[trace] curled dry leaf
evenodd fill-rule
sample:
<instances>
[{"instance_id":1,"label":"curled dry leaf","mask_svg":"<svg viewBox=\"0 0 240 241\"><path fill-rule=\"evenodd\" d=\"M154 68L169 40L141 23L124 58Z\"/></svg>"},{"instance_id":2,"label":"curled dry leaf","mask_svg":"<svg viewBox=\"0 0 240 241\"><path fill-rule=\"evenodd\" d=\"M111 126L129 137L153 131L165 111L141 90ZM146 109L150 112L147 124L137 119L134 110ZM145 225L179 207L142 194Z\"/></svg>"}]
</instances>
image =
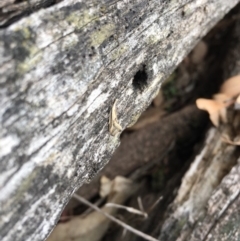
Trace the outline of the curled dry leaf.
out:
<instances>
[{"instance_id":1,"label":"curled dry leaf","mask_svg":"<svg viewBox=\"0 0 240 241\"><path fill-rule=\"evenodd\" d=\"M112 181L108 178L106 176L102 176L100 180L101 186L100 184L100 188L99 195L103 198L108 196L111 190L112 186Z\"/></svg>"},{"instance_id":2,"label":"curled dry leaf","mask_svg":"<svg viewBox=\"0 0 240 241\"><path fill-rule=\"evenodd\" d=\"M219 110L220 118L221 119L223 123L227 123L228 122L227 117L227 109L226 108L222 108Z\"/></svg>"},{"instance_id":3,"label":"curled dry leaf","mask_svg":"<svg viewBox=\"0 0 240 241\"><path fill-rule=\"evenodd\" d=\"M240 140L236 141L231 141L229 136L223 134L221 137L221 139L225 142L229 144L234 145L240 146Z\"/></svg>"},{"instance_id":4,"label":"curled dry leaf","mask_svg":"<svg viewBox=\"0 0 240 241\"><path fill-rule=\"evenodd\" d=\"M210 119L215 126L219 126L219 120L221 119L225 124L227 121L227 113L226 108L235 103L235 109L239 108L240 104L240 97L238 97L236 101L235 99L240 93L240 75L238 75L231 78L224 82L220 89L220 93L216 94L213 96L213 100L207 99L198 99L196 102L198 108L206 111L209 113Z\"/></svg>"},{"instance_id":5,"label":"curled dry leaf","mask_svg":"<svg viewBox=\"0 0 240 241\"><path fill-rule=\"evenodd\" d=\"M231 98L238 96L240 93L240 75L236 75L236 76L230 78L223 83L220 89L220 93L222 93Z\"/></svg>"},{"instance_id":6,"label":"curled dry leaf","mask_svg":"<svg viewBox=\"0 0 240 241\"><path fill-rule=\"evenodd\" d=\"M221 118L222 121L226 121L226 106L222 103L216 100L214 100L201 98L196 100L196 104L199 109L207 111L209 114L211 122L217 127L219 124L219 119Z\"/></svg>"},{"instance_id":7,"label":"curled dry leaf","mask_svg":"<svg viewBox=\"0 0 240 241\"><path fill-rule=\"evenodd\" d=\"M236 100L236 103L240 104L240 95L239 95Z\"/></svg>"},{"instance_id":8,"label":"curled dry leaf","mask_svg":"<svg viewBox=\"0 0 240 241\"><path fill-rule=\"evenodd\" d=\"M235 109L239 110L240 108L240 95L239 95L236 100L235 103L234 109Z\"/></svg>"},{"instance_id":9,"label":"curled dry leaf","mask_svg":"<svg viewBox=\"0 0 240 241\"><path fill-rule=\"evenodd\" d=\"M213 99L216 100L216 101L221 103L224 104L225 107L227 107L234 103L234 98L230 97L227 95L223 93L220 93L213 95Z\"/></svg>"},{"instance_id":10,"label":"curled dry leaf","mask_svg":"<svg viewBox=\"0 0 240 241\"><path fill-rule=\"evenodd\" d=\"M223 106L219 111L220 116L221 120L225 123L227 123L227 112L226 108L233 104L234 103L234 99L222 93L218 93L213 96L213 99L219 103Z\"/></svg>"}]
</instances>

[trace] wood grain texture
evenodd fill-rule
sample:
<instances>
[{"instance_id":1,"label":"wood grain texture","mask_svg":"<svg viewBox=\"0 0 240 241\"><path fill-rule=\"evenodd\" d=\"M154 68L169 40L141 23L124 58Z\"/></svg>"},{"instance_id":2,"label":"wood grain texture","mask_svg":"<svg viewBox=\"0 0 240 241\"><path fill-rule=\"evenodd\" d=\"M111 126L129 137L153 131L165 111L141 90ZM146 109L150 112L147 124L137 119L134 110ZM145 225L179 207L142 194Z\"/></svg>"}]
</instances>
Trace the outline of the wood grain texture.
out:
<instances>
[{"instance_id":1,"label":"wood grain texture","mask_svg":"<svg viewBox=\"0 0 240 241\"><path fill-rule=\"evenodd\" d=\"M231 170L228 176L224 178L221 184L216 190L212 196L208 203L206 216L199 222L197 224L188 240L195 241L201 240L208 241L219 240L228 241L235 241L239 240L240 236L240 232L239 228L240 222L240 158L237 165Z\"/></svg>"},{"instance_id":2,"label":"wood grain texture","mask_svg":"<svg viewBox=\"0 0 240 241\"><path fill-rule=\"evenodd\" d=\"M119 144L119 136L110 136L108 129L109 112L114 102L118 98L116 106L119 124L124 128L135 122L138 117L149 104L158 91L162 82L176 67L202 36L233 7L240 1L236 0L183 0L161 1L157 0L147 1L139 0L125 1L121 0L117 1L110 0L94 1L68 0L38 11L0 30L0 158L0 239L4 241L15 240L44 240L50 232L71 195L83 183L91 180L95 175L108 161Z\"/></svg>"},{"instance_id":3,"label":"wood grain texture","mask_svg":"<svg viewBox=\"0 0 240 241\"><path fill-rule=\"evenodd\" d=\"M40 9L49 7L57 3L63 1L61 0L1 0L0 5L0 28L4 28L19 20L24 17L29 15L39 10Z\"/></svg>"},{"instance_id":4,"label":"wood grain texture","mask_svg":"<svg viewBox=\"0 0 240 241\"><path fill-rule=\"evenodd\" d=\"M161 229L160 240L171 241L211 241L215 240L230 241L238 241L240 238L239 226L240 222L240 210L239 206L240 202L240 151L239 146L229 144L222 140L222 136L226 135L235 140L239 140L240 124L240 112L229 108L228 113L228 123L222 124L217 128L212 128L208 131L203 148L196 156L189 169L182 180L181 186L178 191L178 194L171 207ZM240 21L237 20L228 41L227 53L222 63L223 77L226 79L240 73L239 63L240 57ZM235 8L238 12L240 8Z\"/></svg>"},{"instance_id":5,"label":"wood grain texture","mask_svg":"<svg viewBox=\"0 0 240 241\"><path fill-rule=\"evenodd\" d=\"M237 164L232 169L228 175L226 175L209 200L206 206L206 214L195 226L188 240L193 241L201 240L208 241L218 240L227 241L238 241L240 238L240 232L239 228L240 224L240 159L238 153ZM228 44L229 50L225 60L223 64L224 68L224 74L225 78L239 74L240 70L239 64L240 56L240 21L237 20L231 39ZM238 110L235 113L235 120L232 124L232 128L235 129L234 133L238 139L239 131L238 127L240 122L240 116ZM225 158L225 160L228 164L230 158ZM238 152L239 154L239 147L235 147ZM234 147L229 144L229 149Z\"/></svg>"}]
</instances>

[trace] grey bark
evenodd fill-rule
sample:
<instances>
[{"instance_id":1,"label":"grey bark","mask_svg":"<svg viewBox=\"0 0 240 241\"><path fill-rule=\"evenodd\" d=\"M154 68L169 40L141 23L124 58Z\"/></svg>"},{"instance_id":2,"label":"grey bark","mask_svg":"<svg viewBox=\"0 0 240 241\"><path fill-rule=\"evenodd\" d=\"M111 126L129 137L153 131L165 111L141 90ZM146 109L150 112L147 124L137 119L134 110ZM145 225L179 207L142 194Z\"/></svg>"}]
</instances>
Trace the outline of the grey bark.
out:
<instances>
[{"instance_id":1,"label":"grey bark","mask_svg":"<svg viewBox=\"0 0 240 241\"><path fill-rule=\"evenodd\" d=\"M42 10L45 1L38 1L40 9L27 16L20 11L15 22L3 15L5 0L1 6L0 57L0 120L1 124L0 137L0 239L4 241L15 240L43 240L48 236L72 193L85 182L89 182L108 161L119 143L119 132L113 137L109 132L109 114L115 100L118 99L116 108L118 120L123 129L135 122L139 115L150 103L158 91L162 82L174 69L203 35L233 7L239 2L238 0L154 1L135 0L131 1L92 1L68 0Z\"/></svg>"},{"instance_id":2,"label":"grey bark","mask_svg":"<svg viewBox=\"0 0 240 241\"><path fill-rule=\"evenodd\" d=\"M169 216L165 221L161 231L160 240L171 241L211 241L216 240L227 241L238 241L240 238L240 229L239 231L240 218L240 150L238 146L227 143L221 137L227 134L232 140L239 140L240 124L240 114L239 110L229 110L227 124L223 124L217 129L212 127L208 132L204 147L196 157L190 169L183 179L182 183L177 196L172 206ZM239 61L240 59L240 21L237 21L233 30L228 46L229 50L223 65L223 74L225 79L240 73Z\"/></svg>"},{"instance_id":3,"label":"grey bark","mask_svg":"<svg viewBox=\"0 0 240 241\"><path fill-rule=\"evenodd\" d=\"M240 229L239 231L240 223L240 160L239 147L228 145L228 151L233 150L229 153L230 157L235 155L236 164L224 178L220 184L212 194L206 206L206 215L199 220L193 230L189 240L194 241L200 240L209 241L217 240L226 241L238 241L240 238ZM240 58L240 21L238 20L235 27L231 40L228 44L229 48L228 54L224 63L224 77L227 78L239 74L240 72L239 62ZM232 138L238 139L240 129L239 125L240 121L240 114L238 109L232 118L233 118L231 125L232 134ZM229 164L230 158L225 158L225 162Z\"/></svg>"}]
</instances>

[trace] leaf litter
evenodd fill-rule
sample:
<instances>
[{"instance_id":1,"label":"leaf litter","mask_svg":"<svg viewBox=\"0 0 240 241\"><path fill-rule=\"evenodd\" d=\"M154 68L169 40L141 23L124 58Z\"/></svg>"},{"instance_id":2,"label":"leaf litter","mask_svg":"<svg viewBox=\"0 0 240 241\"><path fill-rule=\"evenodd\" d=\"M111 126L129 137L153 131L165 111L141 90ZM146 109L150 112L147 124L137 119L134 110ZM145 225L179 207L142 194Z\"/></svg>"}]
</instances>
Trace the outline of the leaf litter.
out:
<instances>
[{"instance_id":1,"label":"leaf litter","mask_svg":"<svg viewBox=\"0 0 240 241\"><path fill-rule=\"evenodd\" d=\"M215 94L212 99L208 99L200 98L196 100L196 104L199 109L207 111L209 115L209 117L212 123L215 127L219 127L221 121L223 123L228 123L227 112L227 108L231 107L232 105L234 110L239 110L240 108L240 75L236 75L228 79L221 85L219 93ZM240 145L240 141L232 141L228 135L224 134L222 134L221 139L225 142L232 145Z\"/></svg>"}]
</instances>

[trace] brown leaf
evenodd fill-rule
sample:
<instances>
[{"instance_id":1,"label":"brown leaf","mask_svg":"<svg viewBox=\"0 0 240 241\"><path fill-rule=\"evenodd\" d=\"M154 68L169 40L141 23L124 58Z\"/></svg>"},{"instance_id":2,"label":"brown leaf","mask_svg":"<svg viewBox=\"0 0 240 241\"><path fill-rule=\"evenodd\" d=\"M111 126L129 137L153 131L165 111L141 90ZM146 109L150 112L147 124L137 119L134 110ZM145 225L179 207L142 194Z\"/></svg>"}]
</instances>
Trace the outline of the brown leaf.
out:
<instances>
[{"instance_id":1,"label":"brown leaf","mask_svg":"<svg viewBox=\"0 0 240 241\"><path fill-rule=\"evenodd\" d=\"M209 113L210 119L214 126L215 124L216 128L219 124L219 122L220 116L223 121L226 121L226 108L224 104L215 100L206 99L202 98L196 100L196 104L198 108L206 111Z\"/></svg>"},{"instance_id":2,"label":"brown leaf","mask_svg":"<svg viewBox=\"0 0 240 241\"><path fill-rule=\"evenodd\" d=\"M108 196L111 190L112 185L112 181L108 178L106 176L102 176L100 180L101 186L100 184L100 189L99 194L102 198Z\"/></svg>"},{"instance_id":3,"label":"brown leaf","mask_svg":"<svg viewBox=\"0 0 240 241\"><path fill-rule=\"evenodd\" d=\"M229 136L228 135L224 135L224 133L221 137L222 140L227 143L232 145L236 145L240 146L240 141L231 141Z\"/></svg>"},{"instance_id":4,"label":"brown leaf","mask_svg":"<svg viewBox=\"0 0 240 241\"><path fill-rule=\"evenodd\" d=\"M225 108L221 108L219 111L220 119L221 119L223 123L227 123L228 122L227 117L227 109Z\"/></svg>"},{"instance_id":5,"label":"brown leaf","mask_svg":"<svg viewBox=\"0 0 240 241\"><path fill-rule=\"evenodd\" d=\"M235 103L240 104L240 94L237 98Z\"/></svg>"},{"instance_id":6,"label":"brown leaf","mask_svg":"<svg viewBox=\"0 0 240 241\"><path fill-rule=\"evenodd\" d=\"M240 75L236 75L236 76L230 78L223 83L220 89L220 93L225 94L225 95L230 97L231 98L235 97L240 94Z\"/></svg>"},{"instance_id":7,"label":"brown leaf","mask_svg":"<svg viewBox=\"0 0 240 241\"><path fill-rule=\"evenodd\" d=\"M240 108L240 95L239 95L236 100L235 103L234 109L235 109L239 110Z\"/></svg>"},{"instance_id":8,"label":"brown leaf","mask_svg":"<svg viewBox=\"0 0 240 241\"><path fill-rule=\"evenodd\" d=\"M234 98L230 97L227 95L222 93L218 93L218 94L213 95L213 99L223 104L224 104L225 107L227 107L234 103Z\"/></svg>"},{"instance_id":9,"label":"brown leaf","mask_svg":"<svg viewBox=\"0 0 240 241\"><path fill-rule=\"evenodd\" d=\"M67 222L58 224L51 234L46 241L98 241L102 239L108 228L111 222L112 221L100 213L95 211L85 216L77 216L73 218ZM123 204L129 197L133 195L137 189L138 185L130 180L123 177L118 176L111 182L112 184L111 191L108 197L108 202L119 204ZM117 209L112 207L107 207L106 205L101 208L101 210L108 214L115 216L117 212ZM109 182L105 177L102 182Z\"/></svg>"},{"instance_id":10,"label":"brown leaf","mask_svg":"<svg viewBox=\"0 0 240 241\"><path fill-rule=\"evenodd\" d=\"M218 102L224 107L220 109L219 112L221 120L225 123L227 123L227 112L226 108L230 106L230 105L234 103L234 99L229 97L229 96L226 95L221 93L220 93L213 95L213 99Z\"/></svg>"}]
</instances>

